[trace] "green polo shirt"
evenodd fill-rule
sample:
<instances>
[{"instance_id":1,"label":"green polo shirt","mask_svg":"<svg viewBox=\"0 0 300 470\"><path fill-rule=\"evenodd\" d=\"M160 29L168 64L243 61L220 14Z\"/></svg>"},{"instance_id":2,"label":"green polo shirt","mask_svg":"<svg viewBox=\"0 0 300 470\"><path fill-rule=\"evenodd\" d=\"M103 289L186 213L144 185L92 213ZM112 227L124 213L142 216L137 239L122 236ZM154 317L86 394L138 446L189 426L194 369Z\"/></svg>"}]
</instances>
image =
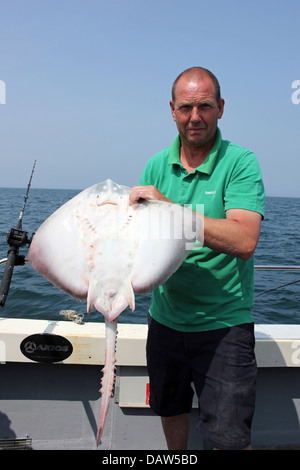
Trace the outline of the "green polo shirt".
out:
<instances>
[{"instance_id":1,"label":"green polo shirt","mask_svg":"<svg viewBox=\"0 0 300 470\"><path fill-rule=\"evenodd\" d=\"M206 247L198 247L197 243L181 266L164 285L158 287L152 294L150 313L153 318L163 324L179 331L200 331L216 329L239 324L252 322L251 310L253 303L253 281L254 273L253 258L247 261L221 253L216 252ZM253 211L264 215L264 189L260 169L256 156L248 150L223 139L218 128L214 145L204 162L189 174L182 165L180 159L180 136L176 137L171 147L164 149L149 160L141 176L140 185L154 185L169 199L181 205L190 204L195 211L200 203L204 205L204 215L215 219L226 218L226 210L235 208Z\"/></svg>"}]
</instances>

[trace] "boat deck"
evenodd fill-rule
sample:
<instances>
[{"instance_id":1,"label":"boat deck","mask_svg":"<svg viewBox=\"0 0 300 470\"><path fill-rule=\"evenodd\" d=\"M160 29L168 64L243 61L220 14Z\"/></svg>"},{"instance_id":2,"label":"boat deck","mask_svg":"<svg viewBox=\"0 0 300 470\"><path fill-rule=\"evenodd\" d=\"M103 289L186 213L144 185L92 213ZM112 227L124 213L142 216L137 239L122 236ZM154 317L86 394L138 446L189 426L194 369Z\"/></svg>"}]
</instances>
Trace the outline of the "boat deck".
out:
<instances>
[{"instance_id":1,"label":"boat deck","mask_svg":"<svg viewBox=\"0 0 300 470\"><path fill-rule=\"evenodd\" d=\"M100 406L99 387L105 352L105 333L104 324L94 323L78 324L66 321L54 322L39 320L27 320L0 318L0 447L11 446L15 448L49 449L97 449L95 440ZM253 426L253 448L298 448L300 444L299 418L300 414L300 325L256 325L256 352L258 364L257 403ZM148 379L145 352L147 325L119 324L117 348L117 374L114 395L111 399L108 417L99 450L165 450L166 446L159 418L153 414L148 405ZM51 363L35 362L24 355L20 347L25 338L40 333L60 335L69 341L73 348L72 354L61 362ZM196 405L191 414L191 429L189 439L189 450L206 449L208 444L203 441L196 430L197 412Z\"/></svg>"}]
</instances>

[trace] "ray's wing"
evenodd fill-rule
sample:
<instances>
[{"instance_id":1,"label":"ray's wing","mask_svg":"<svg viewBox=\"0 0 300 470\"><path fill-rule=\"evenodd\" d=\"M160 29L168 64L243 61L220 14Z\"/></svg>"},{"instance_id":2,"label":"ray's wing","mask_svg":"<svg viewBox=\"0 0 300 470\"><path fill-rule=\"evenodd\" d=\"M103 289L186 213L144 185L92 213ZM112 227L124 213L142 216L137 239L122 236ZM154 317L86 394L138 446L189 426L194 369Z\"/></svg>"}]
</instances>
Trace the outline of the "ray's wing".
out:
<instances>
[{"instance_id":1,"label":"ray's wing","mask_svg":"<svg viewBox=\"0 0 300 470\"><path fill-rule=\"evenodd\" d=\"M54 213L43 223L34 236L28 254L28 259L33 268L58 288L63 290L74 297L80 299L86 298L88 288L87 281L84 271L84 267L87 261L86 254L82 248L81 229L77 214L85 211L85 205L80 195L78 195L65 204Z\"/></svg>"},{"instance_id":2,"label":"ray's wing","mask_svg":"<svg viewBox=\"0 0 300 470\"><path fill-rule=\"evenodd\" d=\"M164 202L154 201L149 201L138 206L139 214L138 230L139 236L139 242L135 257L135 262L131 274L131 280L135 292L140 293L150 292L166 281L180 266L186 258L193 247L202 227L202 222L192 211L177 205Z\"/></svg>"},{"instance_id":3,"label":"ray's wing","mask_svg":"<svg viewBox=\"0 0 300 470\"><path fill-rule=\"evenodd\" d=\"M111 250L104 247L99 246L102 242L107 245L107 240L116 239L116 226L119 222L117 218L117 209L129 192L129 188L119 186L110 180L90 187L80 193L57 210L43 223L34 236L28 254L28 259L33 268L58 288L79 299L87 298L91 277L91 273L95 272L95 253L106 251L106 257L112 255ZM103 270L99 269L98 278L102 275Z\"/></svg>"}]
</instances>

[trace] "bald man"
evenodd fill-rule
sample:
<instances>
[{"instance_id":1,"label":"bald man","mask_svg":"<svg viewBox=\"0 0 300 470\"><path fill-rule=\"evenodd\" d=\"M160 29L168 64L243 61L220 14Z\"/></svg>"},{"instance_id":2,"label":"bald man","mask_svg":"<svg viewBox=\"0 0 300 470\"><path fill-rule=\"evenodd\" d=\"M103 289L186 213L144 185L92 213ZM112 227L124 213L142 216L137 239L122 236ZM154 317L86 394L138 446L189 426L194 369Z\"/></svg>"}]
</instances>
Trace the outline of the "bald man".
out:
<instances>
[{"instance_id":1,"label":"bald man","mask_svg":"<svg viewBox=\"0 0 300 470\"><path fill-rule=\"evenodd\" d=\"M173 84L170 109L179 132L172 145L157 154L149 160L141 176L140 185L131 189L130 203L135 204L146 199L162 200L181 205L189 204L195 212L199 204L204 204L204 214L197 214L204 222L204 245L196 244L187 259L168 281L153 292L149 313L149 327L147 345L147 360L150 382L150 407L161 417L168 448L172 450L187 450L190 412L194 393L191 384L193 383L198 397L199 411L199 428L204 438L210 441L214 447L225 449L251 449L251 426L255 403L256 362L254 351L254 326L251 311L253 303L253 255L259 238L261 223L264 213L264 190L260 168L256 157L251 151L223 139L218 124L224 112L224 100L221 96L219 82L209 70L199 67L193 67L180 74Z\"/></svg>"}]
</instances>

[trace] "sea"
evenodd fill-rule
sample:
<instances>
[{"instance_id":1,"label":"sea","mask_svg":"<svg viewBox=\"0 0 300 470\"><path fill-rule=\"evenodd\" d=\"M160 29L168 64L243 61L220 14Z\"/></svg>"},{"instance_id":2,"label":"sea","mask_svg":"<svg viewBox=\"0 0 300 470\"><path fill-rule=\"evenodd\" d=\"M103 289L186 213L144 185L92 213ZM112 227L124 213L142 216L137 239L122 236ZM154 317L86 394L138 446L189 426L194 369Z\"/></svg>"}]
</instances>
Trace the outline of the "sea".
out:
<instances>
[{"instance_id":1,"label":"sea","mask_svg":"<svg viewBox=\"0 0 300 470\"><path fill-rule=\"evenodd\" d=\"M90 315L86 315L86 303L74 299L53 286L35 271L28 262L24 266L15 266L8 296L4 307L0 307L0 317L36 319L59 321L64 319L60 312L64 310L74 310L78 313L84 315L83 322L103 322L103 316L94 310ZM254 257L254 263L258 266L279 266L300 267L300 198L280 197L266 197L266 212L262 225L261 236ZM300 270L255 270L255 286L254 305L252 314L255 322L261 324L300 324ZM77 194L80 190L46 189L31 188L29 194L22 217L22 229L28 232L29 239L45 219L59 207ZM7 256L8 246L6 238L8 232L12 227L16 227L25 199L26 189L16 188L0 188L0 260L4 260ZM151 293L146 295L136 295L136 307L133 313L128 307L119 317L119 323L135 323L142 324L147 323L147 313L151 298ZM27 257L28 246L20 248L19 254ZM0 282L2 279L5 267L5 262L0 267Z\"/></svg>"}]
</instances>

